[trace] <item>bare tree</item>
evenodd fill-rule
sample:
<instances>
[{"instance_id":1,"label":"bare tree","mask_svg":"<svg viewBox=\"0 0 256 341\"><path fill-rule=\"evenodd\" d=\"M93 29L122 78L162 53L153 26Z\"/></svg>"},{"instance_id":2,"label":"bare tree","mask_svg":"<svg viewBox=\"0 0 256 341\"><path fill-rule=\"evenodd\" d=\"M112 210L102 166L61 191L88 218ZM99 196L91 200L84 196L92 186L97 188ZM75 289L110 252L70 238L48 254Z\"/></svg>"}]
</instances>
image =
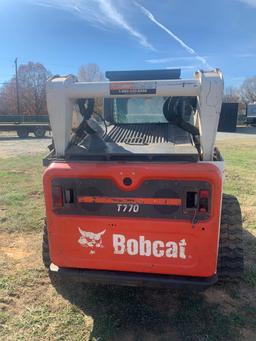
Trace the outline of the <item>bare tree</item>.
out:
<instances>
[{"instance_id":1,"label":"bare tree","mask_svg":"<svg viewBox=\"0 0 256 341\"><path fill-rule=\"evenodd\" d=\"M78 73L78 81L95 82L104 81L105 78L103 73L100 69L100 67L96 64L88 64L80 66ZM95 112L99 114L103 114L103 99L101 98L95 98L94 111Z\"/></svg>"},{"instance_id":2,"label":"bare tree","mask_svg":"<svg viewBox=\"0 0 256 341\"><path fill-rule=\"evenodd\" d=\"M20 65L18 71L19 86L20 100L20 113L23 114L28 115L47 114L46 95L46 83L47 79L51 74L42 64L38 63L29 62L28 64ZM16 90L15 77L13 77L8 84L3 87L0 92L0 103L1 111L7 114L12 112L12 114L17 112L16 95Z\"/></svg>"},{"instance_id":3,"label":"bare tree","mask_svg":"<svg viewBox=\"0 0 256 341\"><path fill-rule=\"evenodd\" d=\"M15 79L12 78L9 83L3 86L0 90L0 113L3 114L13 114L17 113L17 109L16 92L16 84Z\"/></svg>"},{"instance_id":4,"label":"bare tree","mask_svg":"<svg viewBox=\"0 0 256 341\"><path fill-rule=\"evenodd\" d=\"M97 64L88 64L80 66L78 73L78 80L81 81L93 82L96 81L103 81L104 79L104 75Z\"/></svg>"},{"instance_id":5,"label":"bare tree","mask_svg":"<svg viewBox=\"0 0 256 341\"><path fill-rule=\"evenodd\" d=\"M240 98L239 89L233 87L229 87L225 89L225 92L223 98L223 102L239 102L240 100Z\"/></svg>"},{"instance_id":6,"label":"bare tree","mask_svg":"<svg viewBox=\"0 0 256 341\"><path fill-rule=\"evenodd\" d=\"M241 98L244 103L251 103L256 102L256 76L250 78L248 78L244 81L240 88L240 94Z\"/></svg>"}]
</instances>

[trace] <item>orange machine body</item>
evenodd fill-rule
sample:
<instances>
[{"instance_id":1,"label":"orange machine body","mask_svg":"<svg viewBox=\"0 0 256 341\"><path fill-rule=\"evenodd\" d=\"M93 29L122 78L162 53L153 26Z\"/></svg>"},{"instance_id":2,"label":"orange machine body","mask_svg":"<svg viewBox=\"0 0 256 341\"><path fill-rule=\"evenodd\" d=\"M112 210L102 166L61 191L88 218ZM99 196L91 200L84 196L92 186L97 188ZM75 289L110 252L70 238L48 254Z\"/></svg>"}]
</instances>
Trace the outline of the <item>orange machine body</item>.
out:
<instances>
[{"instance_id":1,"label":"orange machine body","mask_svg":"<svg viewBox=\"0 0 256 341\"><path fill-rule=\"evenodd\" d=\"M158 163L92 162L53 162L44 172L44 189L51 261L60 268L91 269L185 276L210 277L216 273L222 189L222 173L214 163ZM206 215L204 207L200 212L193 208L187 207L187 193L198 193L208 194L209 210ZM162 190L155 196L155 189L159 184ZM151 192L146 192L147 188L152 188Z\"/></svg>"}]
</instances>

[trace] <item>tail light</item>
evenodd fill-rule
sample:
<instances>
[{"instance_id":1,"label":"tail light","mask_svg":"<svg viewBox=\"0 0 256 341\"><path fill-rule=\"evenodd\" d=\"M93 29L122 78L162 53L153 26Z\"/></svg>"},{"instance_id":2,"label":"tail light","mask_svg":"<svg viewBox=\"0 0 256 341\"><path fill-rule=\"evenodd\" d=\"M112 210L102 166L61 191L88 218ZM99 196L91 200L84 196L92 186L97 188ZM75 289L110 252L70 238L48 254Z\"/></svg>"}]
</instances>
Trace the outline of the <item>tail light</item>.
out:
<instances>
[{"instance_id":1,"label":"tail light","mask_svg":"<svg viewBox=\"0 0 256 341\"><path fill-rule=\"evenodd\" d=\"M52 189L52 194L53 208L59 208L63 207L63 198L62 187L60 186L53 186Z\"/></svg>"},{"instance_id":2,"label":"tail light","mask_svg":"<svg viewBox=\"0 0 256 341\"><path fill-rule=\"evenodd\" d=\"M200 190L199 193L199 206L198 208L199 212L208 212L209 206L209 191L207 190Z\"/></svg>"},{"instance_id":3,"label":"tail light","mask_svg":"<svg viewBox=\"0 0 256 341\"><path fill-rule=\"evenodd\" d=\"M53 209L61 208L64 207L69 206L75 203L75 197L74 190L71 188L64 188L61 186L56 185L52 187L52 193L53 205Z\"/></svg>"},{"instance_id":4,"label":"tail light","mask_svg":"<svg viewBox=\"0 0 256 341\"><path fill-rule=\"evenodd\" d=\"M209 202L210 194L209 190L198 190L200 191L187 192L186 195L186 209L193 210L197 210L198 212L205 213L209 212Z\"/></svg>"}]
</instances>

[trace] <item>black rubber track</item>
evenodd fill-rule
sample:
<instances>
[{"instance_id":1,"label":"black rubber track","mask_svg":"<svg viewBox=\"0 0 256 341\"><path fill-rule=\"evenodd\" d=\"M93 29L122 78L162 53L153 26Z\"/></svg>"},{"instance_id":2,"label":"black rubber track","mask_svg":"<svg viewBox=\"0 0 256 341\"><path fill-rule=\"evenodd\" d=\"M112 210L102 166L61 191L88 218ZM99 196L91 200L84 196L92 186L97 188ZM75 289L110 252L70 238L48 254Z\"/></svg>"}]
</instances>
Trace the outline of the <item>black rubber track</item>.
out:
<instances>
[{"instance_id":1,"label":"black rubber track","mask_svg":"<svg viewBox=\"0 0 256 341\"><path fill-rule=\"evenodd\" d=\"M238 280L242 276L244 267L243 246L243 237L242 218L240 206L238 201L235 196L223 194L222 209L220 231L219 247L218 266L218 273L220 280L224 281L229 280Z\"/></svg>"},{"instance_id":2,"label":"black rubber track","mask_svg":"<svg viewBox=\"0 0 256 341\"><path fill-rule=\"evenodd\" d=\"M43 262L45 266L45 267L49 269L51 261L50 259L49 252L48 232L46 221L45 223L43 233L42 250L42 256Z\"/></svg>"}]
</instances>

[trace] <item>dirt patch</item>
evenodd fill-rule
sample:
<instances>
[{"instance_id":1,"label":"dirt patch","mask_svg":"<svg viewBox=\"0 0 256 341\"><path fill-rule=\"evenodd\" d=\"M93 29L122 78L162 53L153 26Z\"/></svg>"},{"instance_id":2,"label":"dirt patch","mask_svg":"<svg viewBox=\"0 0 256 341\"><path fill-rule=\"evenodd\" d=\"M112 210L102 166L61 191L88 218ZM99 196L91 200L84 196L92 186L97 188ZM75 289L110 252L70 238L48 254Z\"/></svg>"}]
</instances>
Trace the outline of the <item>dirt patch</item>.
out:
<instances>
[{"instance_id":1,"label":"dirt patch","mask_svg":"<svg viewBox=\"0 0 256 341\"><path fill-rule=\"evenodd\" d=\"M29 193L29 196L41 196L42 195L42 191L33 191Z\"/></svg>"},{"instance_id":2,"label":"dirt patch","mask_svg":"<svg viewBox=\"0 0 256 341\"><path fill-rule=\"evenodd\" d=\"M40 258L41 242L42 238L41 233L33 234L26 234L22 235L14 234L2 233L0 236L0 252L5 260L6 261L5 265L11 267L15 266L18 269L29 269L41 266L41 256Z\"/></svg>"},{"instance_id":3,"label":"dirt patch","mask_svg":"<svg viewBox=\"0 0 256 341\"><path fill-rule=\"evenodd\" d=\"M15 248L1 248L0 251L4 253L7 256L16 260L20 260L25 258L31 255L31 252L27 252L23 250L19 250Z\"/></svg>"},{"instance_id":4,"label":"dirt patch","mask_svg":"<svg viewBox=\"0 0 256 341\"><path fill-rule=\"evenodd\" d=\"M47 154L48 150L47 146L51 144L51 139L49 138L45 138L39 139L31 137L25 139L21 139L14 134L15 133L10 133L8 134L0 134L0 140L1 146L0 153L0 157L4 159L6 158L15 157L16 155L35 154L39 153L44 152Z\"/></svg>"}]
</instances>

